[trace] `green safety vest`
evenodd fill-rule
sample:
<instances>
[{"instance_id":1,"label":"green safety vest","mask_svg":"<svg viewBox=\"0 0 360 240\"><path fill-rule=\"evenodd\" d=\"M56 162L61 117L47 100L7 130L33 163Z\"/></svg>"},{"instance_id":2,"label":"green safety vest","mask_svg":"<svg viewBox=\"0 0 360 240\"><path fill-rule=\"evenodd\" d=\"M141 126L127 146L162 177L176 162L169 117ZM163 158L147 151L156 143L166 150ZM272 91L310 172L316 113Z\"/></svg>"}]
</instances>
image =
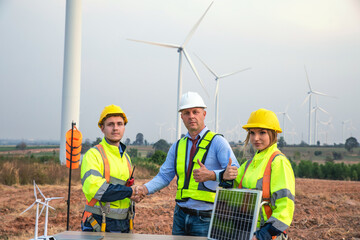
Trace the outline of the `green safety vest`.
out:
<instances>
[{"instance_id":1,"label":"green safety vest","mask_svg":"<svg viewBox=\"0 0 360 240\"><path fill-rule=\"evenodd\" d=\"M186 169L187 155L187 147L188 137L184 137L177 142L176 151L175 161L176 169L176 174L178 178L177 183L178 189L177 187L176 200L177 202L186 201L190 198L196 200L214 203L215 199L215 191L205 187L204 183L199 183L194 181L193 174L193 170L201 168L197 161L198 158L203 164L205 164L207 153L213 139L217 134L211 131L207 131L202 139L200 139L200 143L198 145L193 159L189 159L193 162L193 167L190 175L187 179L186 175L187 169Z\"/></svg>"}]
</instances>

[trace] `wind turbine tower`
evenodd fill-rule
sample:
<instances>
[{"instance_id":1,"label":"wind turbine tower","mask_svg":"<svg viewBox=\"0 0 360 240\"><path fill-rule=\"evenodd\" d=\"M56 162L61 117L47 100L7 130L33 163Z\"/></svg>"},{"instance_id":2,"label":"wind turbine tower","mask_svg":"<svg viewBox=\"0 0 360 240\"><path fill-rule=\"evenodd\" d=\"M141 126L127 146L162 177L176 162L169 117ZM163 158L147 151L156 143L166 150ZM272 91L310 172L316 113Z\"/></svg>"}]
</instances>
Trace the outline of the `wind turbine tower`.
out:
<instances>
[{"instance_id":1,"label":"wind turbine tower","mask_svg":"<svg viewBox=\"0 0 360 240\"><path fill-rule=\"evenodd\" d=\"M285 136L286 129L285 126L285 117L288 118L288 119L291 123L292 121L290 117L287 112L289 107L289 103L286 107L285 111L283 112L277 112L278 114L282 114L283 117L282 122L283 120L282 128L282 132L284 140L285 141L286 141Z\"/></svg>"},{"instance_id":2,"label":"wind turbine tower","mask_svg":"<svg viewBox=\"0 0 360 240\"><path fill-rule=\"evenodd\" d=\"M202 81L189 55L185 49L185 47L195 32L204 17L212 5L213 3L212 1L211 3L205 12L193 27L187 36L185 40L182 45L169 44L165 43L152 42L139 40L129 39L128 40L154 45L171 48L176 48L178 53L179 53L179 68L178 73L177 104L176 109L178 109L178 107L180 103L180 99L182 95L182 55L184 55L190 66L200 83L207 95L209 95L208 94ZM177 110L176 128L176 135L177 139L179 139L181 135L181 129L180 114Z\"/></svg>"},{"instance_id":3,"label":"wind turbine tower","mask_svg":"<svg viewBox=\"0 0 360 240\"><path fill-rule=\"evenodd\" d=\"M216 74L215 71L214 71L207 65L205 63L200 57L196 55L197 57L210 72L211 74L215 76L216 85L215 96L215 132L218 133L219 129L219 118L218 120L219 112L219 83L221 78L224 78L235 74L241 72L251 69L251 67L250 67L240 70L231 73L220 75Z\"/></svg>"},{"instance_id":4,"label":"wind turbine tower","mask_svg":"<svg viewBox=\"0 0 360 240\"><path fill-rule=\"evenodd\" d=\"M65 144L66 140L66 131L71 128L72 122L75 122L79 128L80 97L80 88L81 66L81 0L66 0L66 12L65 35L64 65L63 70L62 106L61 115L60 149L60 162L65 165L66 159L66 148Z\"/></svg>"}]
</instances>

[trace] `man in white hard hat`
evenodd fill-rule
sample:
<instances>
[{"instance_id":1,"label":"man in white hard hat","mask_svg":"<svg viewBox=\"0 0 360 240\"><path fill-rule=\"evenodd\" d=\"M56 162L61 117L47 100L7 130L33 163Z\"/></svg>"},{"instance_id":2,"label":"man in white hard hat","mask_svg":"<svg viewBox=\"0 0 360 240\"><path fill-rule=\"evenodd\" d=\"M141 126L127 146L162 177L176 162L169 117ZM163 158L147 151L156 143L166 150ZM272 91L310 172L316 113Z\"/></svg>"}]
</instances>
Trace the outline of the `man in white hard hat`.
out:
<instances>
[{"instance_id":1,"label":"man in white hard hat","mask_svg":"<svg viewBox=\"0 0 360 240\"><path fill-rule=\"evenodd\" d=\"M184 124L189 132L185 136L172 145L168 152L167 157L158 174L150 182L138 187L146 194L151 194L156 192L167 186L173 179L176 175L178 179L177 181L176 206L174 212L172 235L179 235L207 236L215 197L215 190L218 185L219 173L229 165L240 167L229 144L222 136L210 131L205 125L206 106L203 100L199 94L195 92L188 92L183 94L180 102L179 111Z\"/></svg>"}]
</instances>

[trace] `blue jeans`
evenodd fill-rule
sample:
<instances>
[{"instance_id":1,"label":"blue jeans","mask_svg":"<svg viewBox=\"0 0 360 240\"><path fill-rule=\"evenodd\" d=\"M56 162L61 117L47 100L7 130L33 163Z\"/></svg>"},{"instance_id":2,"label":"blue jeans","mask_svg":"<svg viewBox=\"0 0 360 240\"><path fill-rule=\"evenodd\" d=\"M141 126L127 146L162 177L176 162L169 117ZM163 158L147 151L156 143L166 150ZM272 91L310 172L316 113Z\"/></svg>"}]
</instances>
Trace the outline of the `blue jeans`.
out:
<instances>
[{"instance_id":1,"label":"blue jeans","mask_svg":"<svg viewBox=\"0 0 360 240\"><path fill-rule=\"evenodd\" d=\"M185 213L176 205L175 207L173 221L173 225L172 234L175 235L180 235L201 236L207 236L210 224L211 217L194 216Z\"/></svg>"}]
</instances>

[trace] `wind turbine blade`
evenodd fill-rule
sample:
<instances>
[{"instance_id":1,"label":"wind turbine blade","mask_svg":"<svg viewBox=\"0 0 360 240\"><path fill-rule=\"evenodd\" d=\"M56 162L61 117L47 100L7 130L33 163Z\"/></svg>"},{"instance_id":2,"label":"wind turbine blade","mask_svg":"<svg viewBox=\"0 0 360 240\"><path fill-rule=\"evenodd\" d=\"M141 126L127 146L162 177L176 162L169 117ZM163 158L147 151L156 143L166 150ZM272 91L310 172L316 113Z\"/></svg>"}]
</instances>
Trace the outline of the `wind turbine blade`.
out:
<instances>
[{"instance_id":1,"label":"wind turbine blade","mask_svg":"<svg viewBox=\"0 0 360 240\"><path fill-rule=\"evenodd\" d=\"M288 118L290 122L294 123L290 117L286 112L285 114L287 118Z\"/></svg>"},{"instance_id":2,"label":"wind turbine blade","mask_svg":"<svg viewBox=\"0 0 360 240\"><path fill-rule=\"evenodd\" d=\"M56 209L52 207L46 203L42 202L39 202L39 203L52 209L54 210Z\"/></svg>"},{"instance_id":3,"label":"wind turbine blade","mask_svg":"<svg viewBox=\"0 0 360 240\"><path fill-rule=\"evenodd\" d=\"M330 97L335 98L334 96L329 96L331 95L326 94L316 91L312 91L312 93L319 95Z\"/></svg>"},{"instance_id":4,"label":"wind turbine blade","mask_svg":"<svg viewBox=\"0 0 360 240\"><path fill-rule=\"evenodd\" d=\"M203 64L216 78L218 78L217 74L211 69L210 70L210 66L209 68L205 63L199 56L194 53L195 55Z\"/></svg>"},{"instance_id":5,"label":"wind turbine blade","mask_svg":"<svg viewBox=\"0 0 360 240\"><path fill-rule=\"evenodd\" d=\"M304 64L305 74L306 72L306 77L309 88L310 91L312 91L311 85L309 80L307 71L305 66Z\"/></svg>"},{"instance_id":6,"label":"wind turbine blade","mask_svg":"<svg viewBox=\"0 0 360 240\"><path fill-rule=\"evenodd\" d=\"M182 45L183 49L187 43L188 43L192 36L194 34L200 23L212 5L213 3L212 1L211 3L207 9L202 16L194 26L192 29L189 33L184 42Z\"/></svg>"},{"instance_id":7,"label":"wind turbine blade","mask_svg":"<svg viewBox=\"0 0 360 240\"><path fill-rule=\"evenodd\" d=\"M46 199L46 198L41 191L39 187L35 184L39 192L44 199Z\"/></svg>"},{"instance_id":8,"label":"wind turbine blade","mask_svg":"<svg viewBox=\"0 0 360 240\"><path fill-rule=\"evenodd\" d=\"M154 42L139 40L132 39L128 39L126 40L133 41L143 43L159 46L171 48L180 48L180 46L179 45L171 44L164 43Z\"/></svg>"},{"instance_id":9,"label":"wind turbine blade","mask_svg":"<svg viewBox=\"0 0 360 240\"><path fill-rule=\"evenodd\" d=\"M199 75L195 67L187 53L185 49L183 49L183 51L184 55L191 67L196 76L200 82L200 83L207 95L209 98L209 95Z\"/></svg>"},{"instance_id":10,"label":"wind turbine blade","mask_svg":"<svg viewBox=\"0 0 360 240\"><path fill-rule=\"evenodd\" d=\"M59 199L63 199L65 197L52 197L48 199L50 200L48 201Z\"/></svg>"},{"instance_id":11,"label":"wind turbine blade","mask_svg":"<svg viewBox=\"0 0 360 240\"><path fill-rule=\"evenodd\" d=\"M324 122L320 120L319 121L320 123L324 125L328 125L328 122Z\"/></svg>"},{"instance_id":12,"label":"wind turbine blade","mask_svg":"<svg viewBox=\"0 0 360 240\"><path fill-rule=\"evenodd\" d=\"M228 76L233 75L237 73L245 71L251 69L251 67L250 67L240 70L230 73L226 74L220 76L219 78L223 78Z\"/></svg>"},{"instance_id":13,"label":"wind turbine blade","mask_svg":"<svg viewBox=\"0 0 360 240\"><path fill-rule=\"evenodd\" d=\"M21 215L27 211L31 208L33 207L36 202L37 201L34 202L25 210L21 213L19 214Z\"/></svg>"},{"instance_id":14,"label":"wind turbine blade","mask_svg":"<svg viewBox=\"0 0 360 240\"><path fill-rule=\"evenodd\" d=\"M311 94L310 92L306 97L301 105L302 106L307 102Z\"/></svg>"},{"instance_id":15,"label":"wind turbine blade","mask_svg":"<svg viewBox=\"0 0 360 240\"><path fill-rule=\"evenodd\" d=\"M42 213L45 207L45 206L44 204L39 214L40 217Z\"/></svg>"},{"instance_id":16,"label":"wind turbine blade","mask_svg":"<svg viewBox=\"0 0 360 240\"><path fill-rule=\"evenodd\" d=\"M330 115L327 111L320 107L318 107L318 109L327 114Z\"/></svg>"}]
</instances>

